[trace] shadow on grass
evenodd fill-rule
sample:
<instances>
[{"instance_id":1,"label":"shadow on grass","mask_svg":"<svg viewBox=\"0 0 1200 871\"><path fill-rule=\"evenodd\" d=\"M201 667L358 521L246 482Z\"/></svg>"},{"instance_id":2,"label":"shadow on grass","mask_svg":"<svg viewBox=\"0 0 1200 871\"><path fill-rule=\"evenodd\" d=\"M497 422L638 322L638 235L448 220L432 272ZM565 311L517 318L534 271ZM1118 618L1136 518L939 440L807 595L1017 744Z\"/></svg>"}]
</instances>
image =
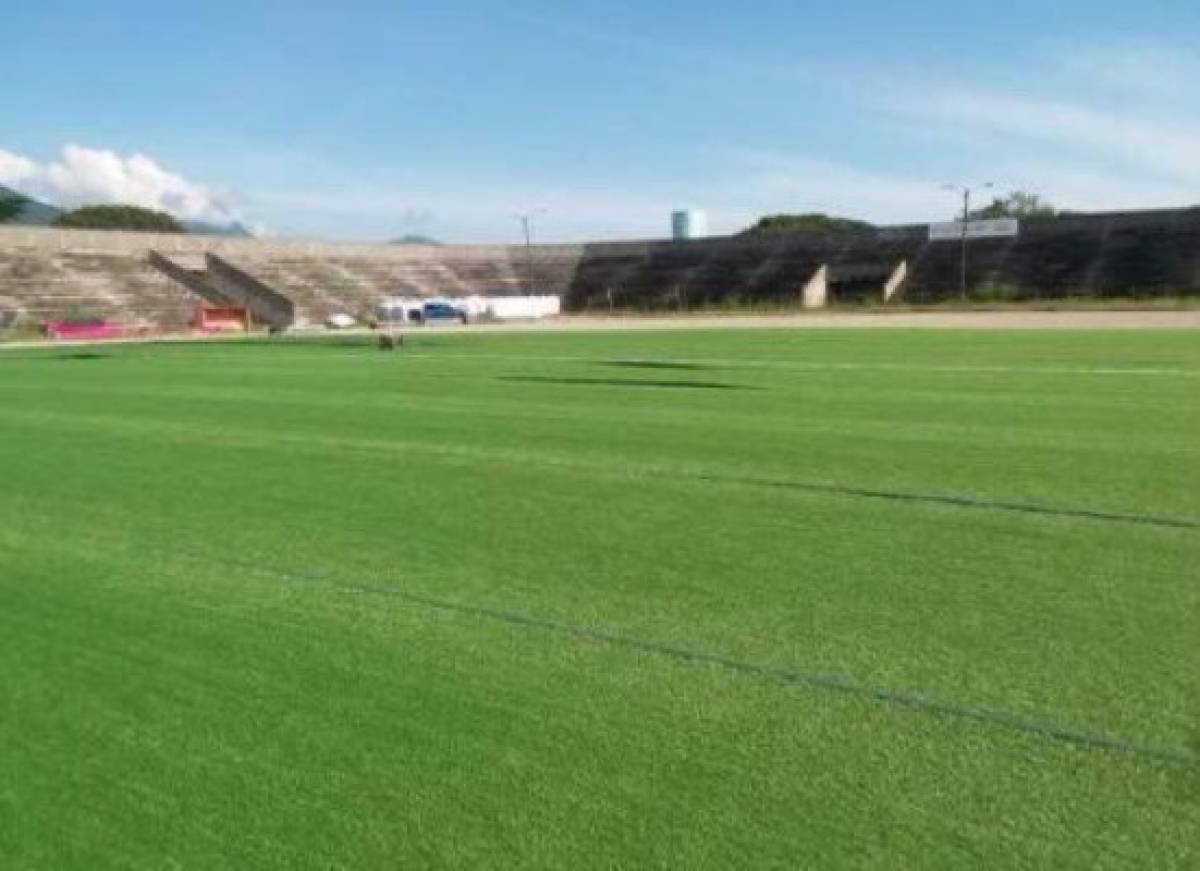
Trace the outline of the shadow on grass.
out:
<instances>
[{"instance_id":1,"label":"shadow on grass","mask_svg":"<svg viewBox=\"0 0 1200 871\"><path fill-rule=\"evenodd\" d=\"M331 334L256 336L224 343L226 347L232 346L258 348L268 347L281 348L297 348L312 349L319 348L372 347L377 340L377 333L366 334L344 335ZM206 343L217 347L223 343L214 342Z\"/></svg>"},{"instance_id":2,"label":"shadow on grass","mask_svg":"<svg viewBox=\"0 0 1200 871\"><path fill-rule=\"evenodd\" d=\"M603 365L614 367L659 370L700 370L713 369L717 367L700 364L681 362L642 360L614 360L612 361L604 361Z\"/></svg>"},{"instance_id":3,"label":"shadow on grass","mask_svg":"<svg viewBox=\"0 0 1200 871\"><path fill-rule=\"evenodd\" d=\"M758 390L762 388L720 382L679 380L653 380L609 378L561 377L539 376L499 376L497 380L509 382L552 384L558 385L644 388L711 390Z\"/></svg>"},{"instance_id":4,"label":"shadow on grass","mask_svg":"<svg viewBox=\"0 0 1200 871\"><path fill-rule=\"evenodd\" d=\"M84 360L110 359L114 356L112 354L93 352L76 352L59 355L55 355L52 359L73 361Z\"/></svg>"},{"instance_id":5,"label":"shadow on grass","mask_svg":"<svg viewBox=\"0 0 1200 871\"><path fill-rule=\"evenodd\" d=\"M378 340L378 335L370 335L326 338L322 337L309 337L288 339L277 344L289 344L293 346L316 348L369 348L376 347Z\"/></svg>"},{"instance_id":6,"label":"shadow on grass","mask_svg":"<svg viewBox=\"0 0 1200 871\"><path fill-rule=\"evenodd\" d=\"M112 359L118 355L110 353L102 353L87 351L61 353L36 351L32 353L0 353L0 362L9 361L17 361L28 362L32 361L47 362L78 361L89 360Z\"/></svg>"}]
</instances>

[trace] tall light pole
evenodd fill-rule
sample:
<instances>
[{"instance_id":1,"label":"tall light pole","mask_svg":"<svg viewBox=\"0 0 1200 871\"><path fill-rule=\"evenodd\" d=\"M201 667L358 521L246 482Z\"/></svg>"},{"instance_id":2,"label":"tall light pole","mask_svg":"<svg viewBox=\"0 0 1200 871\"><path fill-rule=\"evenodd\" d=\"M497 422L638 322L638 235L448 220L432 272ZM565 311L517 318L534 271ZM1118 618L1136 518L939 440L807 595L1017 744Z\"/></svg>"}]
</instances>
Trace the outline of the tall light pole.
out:
<instances>
[{"instance_id":1,"label":"tall light pole","mask_svg":"<svg viewBox=\"0 0 1200 871\"><path fill-rule=\"evenodd\" d=\"M943 186L943 189L962 193L963 200L963 210L961 220L960 285L960 300L967 301L968 267L968 226L970 218L970 207L973 190L969 185L950 184ZM979 186L984 189L990 189L994 186L992 182L987 182Z\"/></svg>"},{"instance_id":2,"label":"tall light pole","mask_svg":"<svg viewBox=\"0 0 1200 871\"><path fill-rule=\"evenodd\" d=\"M521 223L524 239L526 258L526 296L533 297L533 263L532 240L532 220L535 215L544 214L546 210L541 207L528 212L514 214L513 217ZM530 304L532 308L532 300Z\"/></svg>"}]
</instances>

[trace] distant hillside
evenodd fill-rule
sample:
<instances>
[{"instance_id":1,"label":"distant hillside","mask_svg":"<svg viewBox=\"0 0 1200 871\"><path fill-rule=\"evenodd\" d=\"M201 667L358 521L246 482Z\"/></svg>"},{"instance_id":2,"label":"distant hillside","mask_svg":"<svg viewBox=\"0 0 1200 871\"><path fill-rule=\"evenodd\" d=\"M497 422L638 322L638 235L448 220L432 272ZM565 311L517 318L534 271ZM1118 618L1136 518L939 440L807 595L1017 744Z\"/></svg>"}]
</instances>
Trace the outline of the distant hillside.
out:
<instances>
[{"instance_id":1,"label":"distant hillside","mask_svg":"<svg viewBox=\"0 0 1200 871\"><path fill-rule=\"evenodd\" d=\"M235 222L225 225L199 221L181 221L182 225L188 233L198 235L221 236L228 237L249 238L253 235L242 223Z\"/></svg>"},{"instance_id":2,"label":"distant hillside","mask_svg":"<svg viewBox=\"0 0 1200 871\"><path fill-rule=\"evenodd\" d=\"M19 192L0 185L0 198L17 197L24 201L22 210L16 218L8 223L26 225L50 225L64 210L25 196Z\"/></svg>"},{"instance_id":3,"label":"distant hillside","mask_svg":"<svg viewBox=\"0 0 1200 871\"><path fill-rule=\"evenodd\" d=\"M20 198L25 201L22 209L16 218L7 223L30 226L48 226L53 224L57 218L65 213L64 209L27 197L19 192L0 185L0 200L11 196ZM251 232L237 221L226 225L200 221L180 221L187 234L247 238L252 236Z\"/></svg>"}]
</instances>

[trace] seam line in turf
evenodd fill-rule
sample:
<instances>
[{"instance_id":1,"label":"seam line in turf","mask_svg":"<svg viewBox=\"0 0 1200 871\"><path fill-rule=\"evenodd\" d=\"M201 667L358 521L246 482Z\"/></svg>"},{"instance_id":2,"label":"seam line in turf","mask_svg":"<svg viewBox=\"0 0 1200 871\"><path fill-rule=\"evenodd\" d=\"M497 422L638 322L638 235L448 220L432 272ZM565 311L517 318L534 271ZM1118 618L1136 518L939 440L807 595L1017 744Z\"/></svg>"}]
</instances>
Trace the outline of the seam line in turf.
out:
<instances>
[{"instance_id":1,"label":"seam line in turf","mask_svg":"<svg viewBox=\"0 0 1200 871\"><path fill-rule=\"evenodd\" d=\"M724 654L687 648L653 640L643 639L604 629L561 622L491 607L454 601L398 588L347 583L336 576L310 571L285 569L247 561L197 554L178 549L147 548L161 557L177 558L247 571L290 582L323 587L329 591L392 598L432 609L585 639L623 648L651 653L692 665L710 665L735 673L781 684L842 693L885 705L990 725L1096 751L1105 751L1190 765L1200 765L1200 757L1183 747L1154 744L1034 719L1003 708L984 707L937 699L919 692L860 684L848 679L740 660Z\"/></svg>"},{"instance_id":2,"label":"seam line in turf","mask_svg":"<svg viewBox=\"0 0 1200 871\"><path fill-rule=\"evenodd\" d=\"M987 500L961 496L892 491L780 479L727 476L706 473L695 475L697 479L712 483L722 483L778 489L790 489L818 493L826 493L882 500L939 504L964 508L1023 513L1088 520L1136 524L1183 529L1200 529L1200 522L1187 519L1071 508L1059 508L1026 503Z\"/></svg>"},{"instance_id":3,"label":"seam line in turf","mask_svg":"<svg viewBox=\"0 0 1200 871\"><path fill-rule=\"evenodd\" d=\"M320 585L331 591L393 598L441 611L491 620L509 625L546 631L654 654L693 665L711 665L736 673L787 685L843 693L894 707L908 708L925 714L946 716L999 727L1089 749L1196 765L1200 759L1186 748L1148 743L1038 720L1001 708L982 707L942 700L918 692L860 684L852 680L740 660L724 654L686 648L593 627L571 624L491 607L458 602L396 588L347 583L334 576L311 572L280 569L237 560L188 557L225 565L292 581Z\"/></svg>"},{"instance_id":4,"label":"seam line in turf","mask_svg":"<svg viewBox=\"0 0 1200 871\"><path fill-rule=\"evenodd\" d=\"M1185 518L1022 503L958 495L887 490L782 478L778 479L744 476L684 468L675 469L653 464L635 465L621 467L627 471L665 481L691 481L835 495L898 502L904 502L1092 521L1185 530L1200 530L1200 521ZM448 449L444 446L408 441L357 443L352 439L335 439L341 446L363 450L389 450L401 453L409 451L442 457L462 456L479 459L497 458L529 465L531 461L505 450L470 448L463 450ZM611 474L616 472L614 464L607 463L548 460L544 456L536 462L543 467L581 469ZM304 445L307 441L268 432L244 431L243 443L279 442ZM93 415L86 418L95 422L98 418Z\"/></svg>"}]
</instances>

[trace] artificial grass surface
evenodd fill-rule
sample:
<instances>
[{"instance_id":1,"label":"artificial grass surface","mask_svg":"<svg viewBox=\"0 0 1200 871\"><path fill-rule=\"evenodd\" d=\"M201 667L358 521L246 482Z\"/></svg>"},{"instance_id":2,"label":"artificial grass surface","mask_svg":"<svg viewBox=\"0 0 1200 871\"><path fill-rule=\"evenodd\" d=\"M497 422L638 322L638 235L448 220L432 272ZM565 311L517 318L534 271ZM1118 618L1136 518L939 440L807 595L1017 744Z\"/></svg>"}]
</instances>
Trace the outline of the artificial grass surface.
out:
<instances>
[{"instance_id":1,"label":"artificial grass surface","mask_svg":"<svg viewBox=\"0 0 1200 871\"><path fill-rule=\"evenodd\" d=\"M6 867L640 866L1188 867L1200 843L1200 780L1194 747L1200 720L1200 339L1193 333L693 332L520 335L419 334L397 355L352 342L111 347L91 352L0 352L0 857Z\"/></svg>"}]
</instances>

